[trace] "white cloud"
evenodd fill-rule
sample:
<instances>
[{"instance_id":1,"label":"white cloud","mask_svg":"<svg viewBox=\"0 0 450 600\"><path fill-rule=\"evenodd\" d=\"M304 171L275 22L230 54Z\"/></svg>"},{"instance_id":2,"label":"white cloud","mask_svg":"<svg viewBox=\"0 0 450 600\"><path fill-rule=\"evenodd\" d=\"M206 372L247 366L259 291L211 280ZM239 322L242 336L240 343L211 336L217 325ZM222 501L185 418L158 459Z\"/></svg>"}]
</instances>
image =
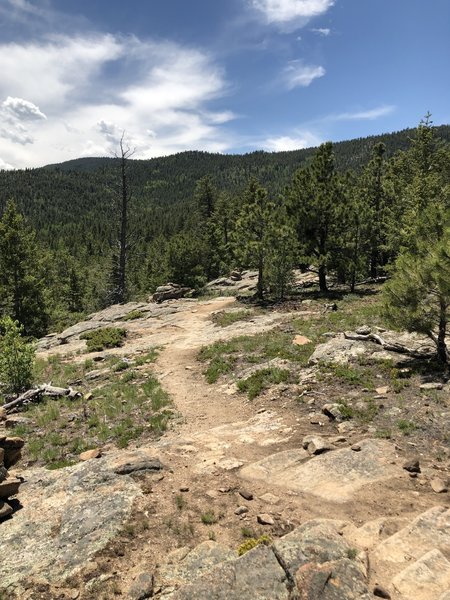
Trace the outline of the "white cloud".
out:
<instances>
[{"instance_id":1,"label":"white cloud","mask_svg":"<svg viewBox=\"0 0 450 600\"><path fill-rule=\"evenodd\" d=\"M23 145L32 144L34 139L30 131L30 123L35 121L46 120L46 115L41 112L39 107L28 101L21 98L15 98L8 96L6 100L0 104L0 137L13 143Z\"/></svg>"},{"instance_id":2,"label":"white cloud","mask_svg":"<svg viewBox=\"0 0 450 600\"><path fill-rule=\"evenodd\" d=\"M304 26L313 18L323 14L329 10L334 4L336 0L252 0L252 5L263 17L268 24L274 24L287 31L292 31Z\"/></svg>"},{"instance_id":3,"label":"white cloud","mask_svg":"<svg viewBox=\"0 0 450 600\"><path fill-rule=\"evenodd\" d=\"M307 148L308 147L314 147L320 145L323 141L315 133L304 131L294 131L294 136L285 135L285 136L271 137L263 141L262 144L263 149L273 152L288 151Z\"/></svg>"},{"instance_id":4,"label":"white cloud","mask_svg":"<svg viewBox=\"0 0 450 600\"><path fill-rule=\"evenodd\" d=\"M8 113L14 118L21 120L30 121L43 119L47 119L46 115L40 111L39 107L28 101L21 98L15 98L8 96L6 100L1 104L1 108Z\"/></svg>"},{"instance_id":5,"label":"white cloud","mask_svg":"<svg viewBox=\"0 0 450 600\"><path fill-rule=\"evenodd\" d=\"M133 37L92 34L84 37L52 36L41 42L0 44L0 117L0 154L4 162L15 167L35 166L62 161L84 155L110 155L117 150L117 142L125 130L128 144L137 149L135 157L144 158L191 149L202 149L216 152L228 150L231 144L221 126L236 117L232 112L211 110L210 101L228 95L229 89L223 72L206 52L168 42L143 41Z\"/></svg>"},{"instance_id":6,"label":"white cloud","mask_svg":"<svg viewBox=\"0 0 450 600\"><path fill-rule=\"evenodd\" d=\"M12 170L14 167L8 163L6 162L0 157L0 170Z\"/></svg>"},{"instance_id":7,"label":"white cloud","mask_svg":"<svg viewBox=\"0 0 450 600\"><path fill-rule=\"evenodd\" d=\"M331 32L331 29L327 28L312 28L311 30L312 32L322 36L325 37L329 36Z\"/></svg>"},{"instance_id":8,"label":"white cloud","mask_svg":"<svg viewBox=\"0 0 450 600\"><path fill-rule=\"evenodd\" d=\"M316 79L324 76L326 72L322 66L307 65L301 60L290 61L288 66L283 70L282 78L288 89L291 90L297 87L307 87Z\"/></svg>"},{"instance_id":9,"label":"white cloud","mask_svg":"<svg viewBox=\"0 0 450 600\"><path fill-rule=\"evenodd\" d=\"M395 110L395 106L391 105L384 105L382 106L368 110L343 113L329 117L329 120L334 120L338 121L343 120L374 120L381 117L386 116L390 114Z\"/></svg>"}]
</instances>

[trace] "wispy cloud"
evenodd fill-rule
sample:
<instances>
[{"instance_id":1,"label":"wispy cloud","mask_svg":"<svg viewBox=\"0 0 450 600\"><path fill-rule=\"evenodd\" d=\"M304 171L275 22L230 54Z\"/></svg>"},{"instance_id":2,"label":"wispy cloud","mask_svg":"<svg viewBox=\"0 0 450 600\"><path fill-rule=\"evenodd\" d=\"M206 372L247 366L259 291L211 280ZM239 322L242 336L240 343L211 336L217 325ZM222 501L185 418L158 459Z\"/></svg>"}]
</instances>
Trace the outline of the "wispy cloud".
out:
<instances>
[{"instance_id":1,"label":"wispy cloud","mask_svg":"<svg viewBox=\"0 0 450 600\"><path fill-rule=\"evenodd\" d=\"M267 24L273 24L286 31L293 31L304 26L313 18L324 14L335 4L335 0L252 0L252 5L262 17Z\"/></svg>"},{"instance_id":2,"label":"wispy cloud","mask_svg":"<svg viewBox=\"0 0 450 600\"><path fill-rule=\"evenodd\" d=\"M318 146L324 141L313 132L307 131L295 130L292 135L276 136L267 138L260 143L262 148L271 152L288 151Z\"/></svg>"},{"instance_id":3,"label":"wispy cloud","mask_svg":"<svg viewBox=\"0 0 450 600\"><path fill-rule=\"evenodd\" d=\"M117 147L117 141L125 129L130 145L137 148L136 158L145 158L196 148L218 152L228 150L232 143L222 126L236 117L230 110L211 111L210 102L229 93L229 87L223 71L206 51L173 43L102 34L92 34L84 36L51 36L40 42L0 44L0 107L2 126L0 130L0 168L31 166L60 161L84 155L110 155Z\"/></svg>"},{"instance_id":4,"label":"wispy cloud","mask_svg":"<svg viewBox=\"0 0 450 600\"><path fill-rule=\"evenodd\" d=\"M327 28L311 28L311 32L315 33L321 36L326 37L330 35L331 31L331 29Z\"/></svg>"},{"instance_id":5,"label":"wispy cloud","mask_svg":"<svg viewBox=\"0 0 450 600\"><path fill-rule=\"evenodd\" d=\"M329 120L339 121L346 120L374 120L384 116L386 116L394 112L396 107L392 105L383 105L372 109L352 112L348 112L335 115L331 115L326 119Z\"/></svg>"},{"instance_id":6,"label":"wispy cloud","mask_svg":"<svg viewBox=\"0 0 450 600\"><path fill-rule=\"evenodd\" d=\"M302 60L294 60L289 63L287 67L283 70L282 79L286 87L291 90L297 87L307 87L316 79L324 76L326 72L323 66L308 65Z\"/></svg>"}]
</instances>

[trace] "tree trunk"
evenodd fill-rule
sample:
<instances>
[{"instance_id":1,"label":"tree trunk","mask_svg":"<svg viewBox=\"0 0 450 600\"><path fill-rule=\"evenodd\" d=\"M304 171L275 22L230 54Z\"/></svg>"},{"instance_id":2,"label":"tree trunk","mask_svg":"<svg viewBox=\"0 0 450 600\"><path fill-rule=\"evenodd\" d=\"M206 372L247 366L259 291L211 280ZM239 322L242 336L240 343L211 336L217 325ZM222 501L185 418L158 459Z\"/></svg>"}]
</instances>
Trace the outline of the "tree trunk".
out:
<instances>
[{"instance_id":1,"label":"tree trunk","mask_svg":"<svg viewBox=\"0 0 450 600\"><path fill-rule=\"evenodd\" d=\"M263 264L264 262L262 256L259 257L258 266L258 270L257 291L257 295L258 299L263 300L264 294L263 268Z\"/></svg>"},{"instance_id":2,"label":"tree trunk","mask_svg":"<svg viewBox=\"0 0 450 600\"><path fill-rule=\"evenodd\" d=\"M320 291L324 293L328 292L328 290L326 278L326 267L322 264L319 268L318 272L319 276L319 283Z\"/></svg>"},{"instance_id":3,"label":"tree trunk","mask_svg":"<svg viewBox=\"0 0 450 600\"><path fill-rule=\"evenodd\" d=\"M121 141L121 166L122 188L121 211L120 236L119 242L120 246L118 282L117 299L118 303L123 303L125 299L126 285L126 271L127 237L127 229L128 225L127 221L128 217L127 213L128 203L128 193L126 167L126 157L125 157Z\"/></svg>"},{"instance_id":4,"label":"tree trunk","mask_svg":"<svg viewBox=\"0 0 450 600\"><path fill-rule=\"evenodd\" d=\"M448 360L447 348L445 339L446 335L446 311L447 307L444 301L441 298L440 305L440 313L439 328L437 342L437 348L438 358L439 362L446 364Z\"/></svg>"}]
</instances>

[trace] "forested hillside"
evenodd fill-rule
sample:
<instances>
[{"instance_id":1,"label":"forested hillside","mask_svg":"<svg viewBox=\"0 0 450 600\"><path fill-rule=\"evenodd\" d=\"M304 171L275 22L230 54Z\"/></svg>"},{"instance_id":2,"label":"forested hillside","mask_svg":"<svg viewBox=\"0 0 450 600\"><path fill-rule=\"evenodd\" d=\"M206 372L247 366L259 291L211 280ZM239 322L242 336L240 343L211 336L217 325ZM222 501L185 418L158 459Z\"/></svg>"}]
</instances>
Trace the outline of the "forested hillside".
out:
<instances>
[{"instance_id":1,"label":"forested hillside","mask_svg":"<svg viewBox=\"0 0 450 600\"><path fill-rule=\"evenodd\" d=\"M240 156L189 152L144 161L115 158L86 158L38 169L0 172L0 203L4 238L10 237L21 249L3 248L1 312L17 316L19 304L27 305L26 297L38 298L42 309L39 319L25 318L29 333L37 334L64 324L115 299L139 298L169 280L199 289L209 279L225 273L237 266L255 267L260 271L259 295L285 296L292 266L311 265L319 271L322 292L327 291L327 275L332 269L352 290L360 277L382 275L408 241L417 199L421 197L427 205L449 183L448 150L450 126L433 127L427 118L418 129L325 145L319 148L277 153L256 152ZM126 254L126 289L123 296L112 293L122 268L119 264ZM18 276L8 264L14 254L21 257L19 279L23 278L23 289L13 289ZM123 228L123 202L126 195L127 221Z\"/></svg>"}]
</instances>

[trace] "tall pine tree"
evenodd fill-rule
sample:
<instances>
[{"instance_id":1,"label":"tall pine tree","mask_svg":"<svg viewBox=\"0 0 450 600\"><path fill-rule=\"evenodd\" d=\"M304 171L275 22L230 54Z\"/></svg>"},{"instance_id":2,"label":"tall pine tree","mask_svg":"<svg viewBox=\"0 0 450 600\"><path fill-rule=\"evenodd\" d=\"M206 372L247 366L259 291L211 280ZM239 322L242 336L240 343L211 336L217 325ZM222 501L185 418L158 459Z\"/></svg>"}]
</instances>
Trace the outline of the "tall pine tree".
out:
<instances>
[{"instance_id":1,"label":"tall pine tree","mask_svg":"<svg viewBox=\"0 0 450 600\"><path fill-rule=\"evenodd\" d=\"M3 316L9 316L23 326L26 335L39 336L46 332L49 320L45 295L45 289L44 268L41 261L42 253L37 244L34 231L26 224L23 217L18 211L14 202L9 200L0 223L0 309Z\"/></svg>"}]
</instances>

